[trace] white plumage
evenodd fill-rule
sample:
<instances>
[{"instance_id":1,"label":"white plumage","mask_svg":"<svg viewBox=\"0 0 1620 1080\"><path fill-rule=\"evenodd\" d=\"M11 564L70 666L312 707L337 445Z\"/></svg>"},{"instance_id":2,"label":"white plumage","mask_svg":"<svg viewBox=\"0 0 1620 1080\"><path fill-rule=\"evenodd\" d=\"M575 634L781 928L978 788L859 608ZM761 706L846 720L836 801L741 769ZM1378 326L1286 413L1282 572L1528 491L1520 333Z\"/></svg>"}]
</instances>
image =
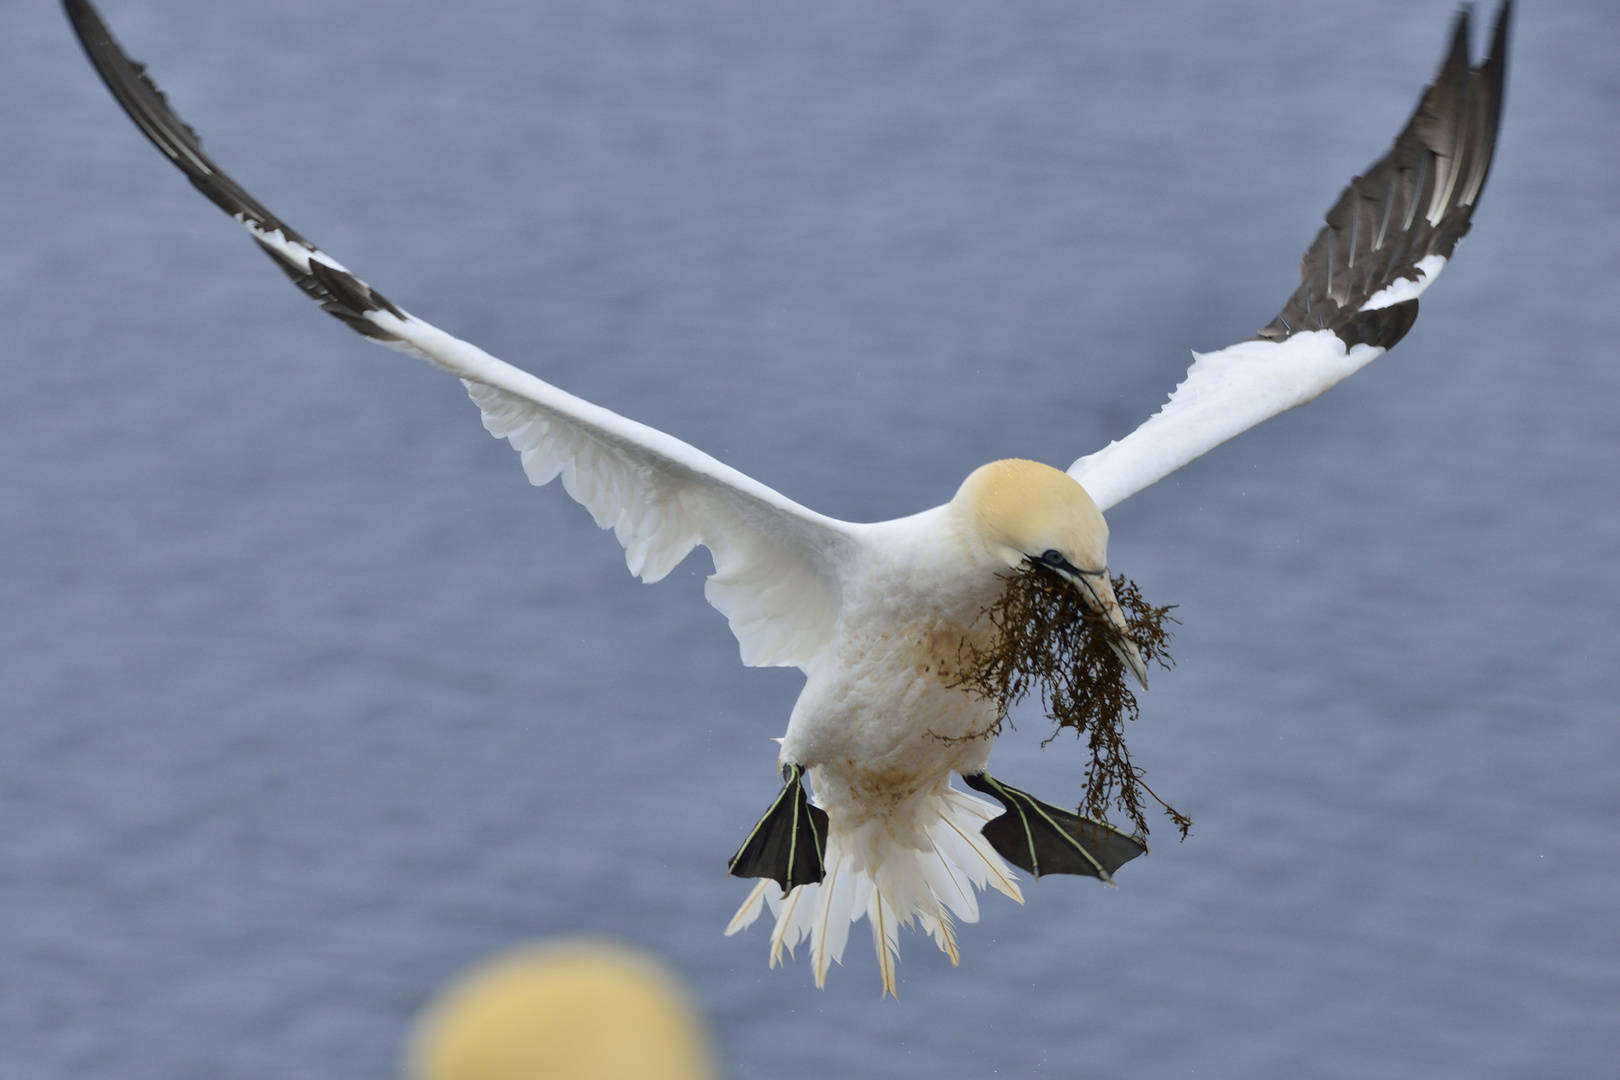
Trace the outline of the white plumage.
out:
<instances>
[{"instance_id":1,"label":"white plumage","mask_svg":"<svg viewBox=\"0 0 1620 1080\"><path fill-rule=\"evenodd\" d=\"M956 961L953 921L978 919L977 890L991 888L1021 900L1016 876L981 830L1000 811L951 785L952 777L985 774L998 706L960 688L961 658L987 631L979 617L1001 592L1008 569L1044 560L1122 631L1124 624L1107 576L1107 527L1100 513L1255 424L1313 399L1397 342L1416 316L1416 299L1437 275L1464 231L1489 169L1501 107L1508 6L1501 7L1489 58L1470 67L1467 14L1460 14L1443 67L1391 151L1346 189L1305 258L1300 289L1258 338L1199 356L1162 409L1127 437L1076 461L1066 473L1029 462L996 462L975 471L948 505L877 525L844 522L813 512L685 443L568 394L403 311L285 225L218 169L140 69L126 58L86 0L64 2L96 70L139 126L206 196L233 215L291 278L329 313L377 341L432 363L463 381L492 435L509 440L534 485L556 480L623 544L630 572L649 582L660 580L701 544L714 559L704 595L729 621L746 665L798 666L807 678L782 741L781 762L807 769L817 806L827 814L823 878L782 891L766 878L754 888L725 932L741 931L769 906L776 920L768 945L771 965L807 941L817 983L842 954L853 920L869 919L886 991L894 990L899 928L919 925ZM1110 644L1143 681L1142 658L1123 637Z\"/></svg>"}]
</instances>

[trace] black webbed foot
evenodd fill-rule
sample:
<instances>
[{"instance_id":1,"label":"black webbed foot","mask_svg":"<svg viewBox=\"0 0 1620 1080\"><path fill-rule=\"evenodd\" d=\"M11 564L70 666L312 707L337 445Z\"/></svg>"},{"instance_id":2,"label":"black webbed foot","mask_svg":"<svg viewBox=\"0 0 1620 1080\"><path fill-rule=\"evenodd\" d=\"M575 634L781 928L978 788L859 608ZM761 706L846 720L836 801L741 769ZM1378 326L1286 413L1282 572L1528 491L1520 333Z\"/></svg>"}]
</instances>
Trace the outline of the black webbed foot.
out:
<instances>
[{"instance_id":1,"label":"black webbed foot","mask_svg":"<svg viewBox=\"0 0 1620 1080\"><path fill-rule=\"evenodd\" d=\"M825 874L824 853L828 827L828 814L821 808L811 805L802 783L804 768L796 763L784 766L784 787L730 861L728 869L732 876L769 878L775 880L785 892L798 885L821 882Z\"/></svg>"},{"instance_id":2,"label":"black webbed foot","mask_svg":"<svg viewBox=\"0 0 1620 1080\"><path fill-rule=\"evenodd\" d=\"M995 780L988 772L963 776L969 787L998 799L1007 811L984 825L981 832L994 849L1011 863L1038 878L1044 874L1063 873L1096 877L1111 883L1114 870L1147 851L1147 846L1138 838L1091 818L1080 816L1037 799L1027 793Z\"/></svg>"}]
</instances>

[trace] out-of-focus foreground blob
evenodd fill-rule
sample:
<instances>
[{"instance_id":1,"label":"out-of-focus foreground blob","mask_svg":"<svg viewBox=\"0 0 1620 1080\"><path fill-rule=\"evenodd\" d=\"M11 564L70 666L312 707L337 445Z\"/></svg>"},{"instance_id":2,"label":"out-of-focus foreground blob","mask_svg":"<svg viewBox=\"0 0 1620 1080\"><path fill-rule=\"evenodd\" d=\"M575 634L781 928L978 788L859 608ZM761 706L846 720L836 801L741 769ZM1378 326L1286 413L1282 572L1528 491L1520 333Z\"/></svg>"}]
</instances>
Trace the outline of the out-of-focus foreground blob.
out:
<instances>
[{"instance_id":1,"label":"out-of-focus foreground blob","mask_svg":"<svg viewBox=\"0 0 1620 1080\"><path fill-rule=\"evenodd\" d=\"M459 978L424 1010L411 1037L405 1065L406 1080L715 1080L717 1073L705 1023L678 978L655 959L622 945L582 938L520 948L483 963Z\"/></svg>"},{"instance_id":2,"label":"out-of-focus foreground blob","mask_svg":"<svg viewBox=\"0 0 1620 1080\"><path fill-rule=\"evenodd\" d=\"M1127 675L1145 687L1149 662L1165 663L1164 609L1145 604L1129 580L1109 572L1105 510L1263 420L1313 399L1396 344L1415 321L1419 299L1466 232L1492 162L1503 99L1510 3L1500 6L1486 60L1470 64L1468 10L1459 13L1440 70L1390 151L1347 187L1303 260L1301 287L1256 338L1198 357L1165 406L1130 435L1060 470L1031 461L998 460L973 471L946 505L896 520L860 525L820 515L679 440L570 395L407 313L279 220L216 166L143 70L123 53L88 0L64 0L69 17L95 68L134 121L204 195L231 215L302 291L355 331L461 378L492 435L510 440L533 484L555 479L623 544L632 574L659 581L700 544L714 556L705 596L730 620L745 664L799 666L807 678L780 745L784 787L729 863L732 874L761 879L726 931L748 927L769 903L776 917L770 961L808 939L817 985L842 954L853 920L869 918L885 992L894 992L899 926L920 925L955 962L953 919L976 921L981 888L1022 898L1012 868L1111 879L1117 868L1146 851L1138 769L1123 748L1123 724L1138 708ZM1087 783L1077 814L1046 803L989 775L989 752L1010 706L1033 691L1092 748ZM1123 810L1137 830L1129 834L1106 823L1109 808ZM951 786L953 773L1004 809Z\"/></svg>"}]
</instances>

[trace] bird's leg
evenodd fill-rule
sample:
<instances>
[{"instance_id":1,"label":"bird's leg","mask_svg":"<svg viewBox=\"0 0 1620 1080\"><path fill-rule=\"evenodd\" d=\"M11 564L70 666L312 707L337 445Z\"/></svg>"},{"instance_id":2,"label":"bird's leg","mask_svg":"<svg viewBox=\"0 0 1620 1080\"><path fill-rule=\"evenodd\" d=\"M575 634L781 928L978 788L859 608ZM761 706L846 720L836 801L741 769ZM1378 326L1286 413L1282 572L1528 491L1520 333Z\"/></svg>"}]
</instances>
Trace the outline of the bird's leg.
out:
<instances>
[{"instance_id":1,"label":"bird's leg","mask_svg":"<svg viewBox=\"0 0 1620 1080\"><path fill-rule=\"evenodd\" d=\"M804 768L790 762L783 767L784 787L729 862L728 870L732 876L774 879L787 892L795 886L820 882L825 874L824 857L829 817L824 810L811 804L802 783Z\"/></svg>"},{"instance_id":2,"label":"bird's leg","mask_svg":"<svg viewBox=\"0 0 1620 1080\"><path fill-rule=\"evenodd\" d=\"M1096 877L1111 883L1115 869L1149 850L1142 840L1105 823L1061 809L994 779L987 771L962 777L971 789L993 796L1004 805L1007 811L984 825L981 832L995 850L1010 862L1038 878L1044 874L1063 873Z\"/></svg>"}]
</instances>

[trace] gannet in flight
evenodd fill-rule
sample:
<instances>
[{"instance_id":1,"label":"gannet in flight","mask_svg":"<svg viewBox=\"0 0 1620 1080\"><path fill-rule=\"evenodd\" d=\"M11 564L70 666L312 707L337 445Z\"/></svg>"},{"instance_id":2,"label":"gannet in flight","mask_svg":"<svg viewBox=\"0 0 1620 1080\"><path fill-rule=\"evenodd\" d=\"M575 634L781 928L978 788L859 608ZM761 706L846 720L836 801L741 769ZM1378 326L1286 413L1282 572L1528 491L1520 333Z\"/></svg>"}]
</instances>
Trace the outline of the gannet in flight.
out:
<instances>
[{"instance_id":1,"label":"gannet in flight","mask_svg":"<svg viewBox=\"0 0 1620 1080\"><path fill-rule=\"evenodd\" d=\"M428 361L462 380L493 436L509 439L534 485L555 479L624 545L629 570L649 583L663 578L699 544L708 548L715 564L704 594L728 619L747 665L797 666L807 677L780 744L785 787L730 863L733 874L761 879L726 932L751 924L768 901L776 915L770 958L808 938L817 985L842 953L853 920L869 918L885 991L893 992L898 927L918 923L956 960L951 918L977 920L977 890L988 886L1021 900L1009 862L1032 873L1079 873L1104 879L1146 849L1139 836L1051 806L992 777L986 767L1000 714L996 700L963 687L962 666L997 642L984 616L1019 573L1041 574L1072 593L1104 639L1115 673L1128 669L1145 686L1147 668L1109 577L1104 511L1257 423L1313 399L1393 346L1412 326L1423 294L1466 231L1491 165L1502 103L1511 0L1500 5L1487 58L1470 66L1468 9L1459 12L1441 68L1389 152L1346 187L1302 261L1301 284L1278 316L1250 340L1199 356L1161 410L1124 438L1060 470L1028 461L996 461L973 471L947 505L873 525L844 522L814 512L677 439L579 399L405 312L270 213L214 164L141 67L125 57L88 0L63 0L69 17L94 66L131 118L205 196L236 219L296 285L328 313L379 343ZM952 774L1001 803L1005 812L952 786Z\"/></svg>"}]
</instances>

